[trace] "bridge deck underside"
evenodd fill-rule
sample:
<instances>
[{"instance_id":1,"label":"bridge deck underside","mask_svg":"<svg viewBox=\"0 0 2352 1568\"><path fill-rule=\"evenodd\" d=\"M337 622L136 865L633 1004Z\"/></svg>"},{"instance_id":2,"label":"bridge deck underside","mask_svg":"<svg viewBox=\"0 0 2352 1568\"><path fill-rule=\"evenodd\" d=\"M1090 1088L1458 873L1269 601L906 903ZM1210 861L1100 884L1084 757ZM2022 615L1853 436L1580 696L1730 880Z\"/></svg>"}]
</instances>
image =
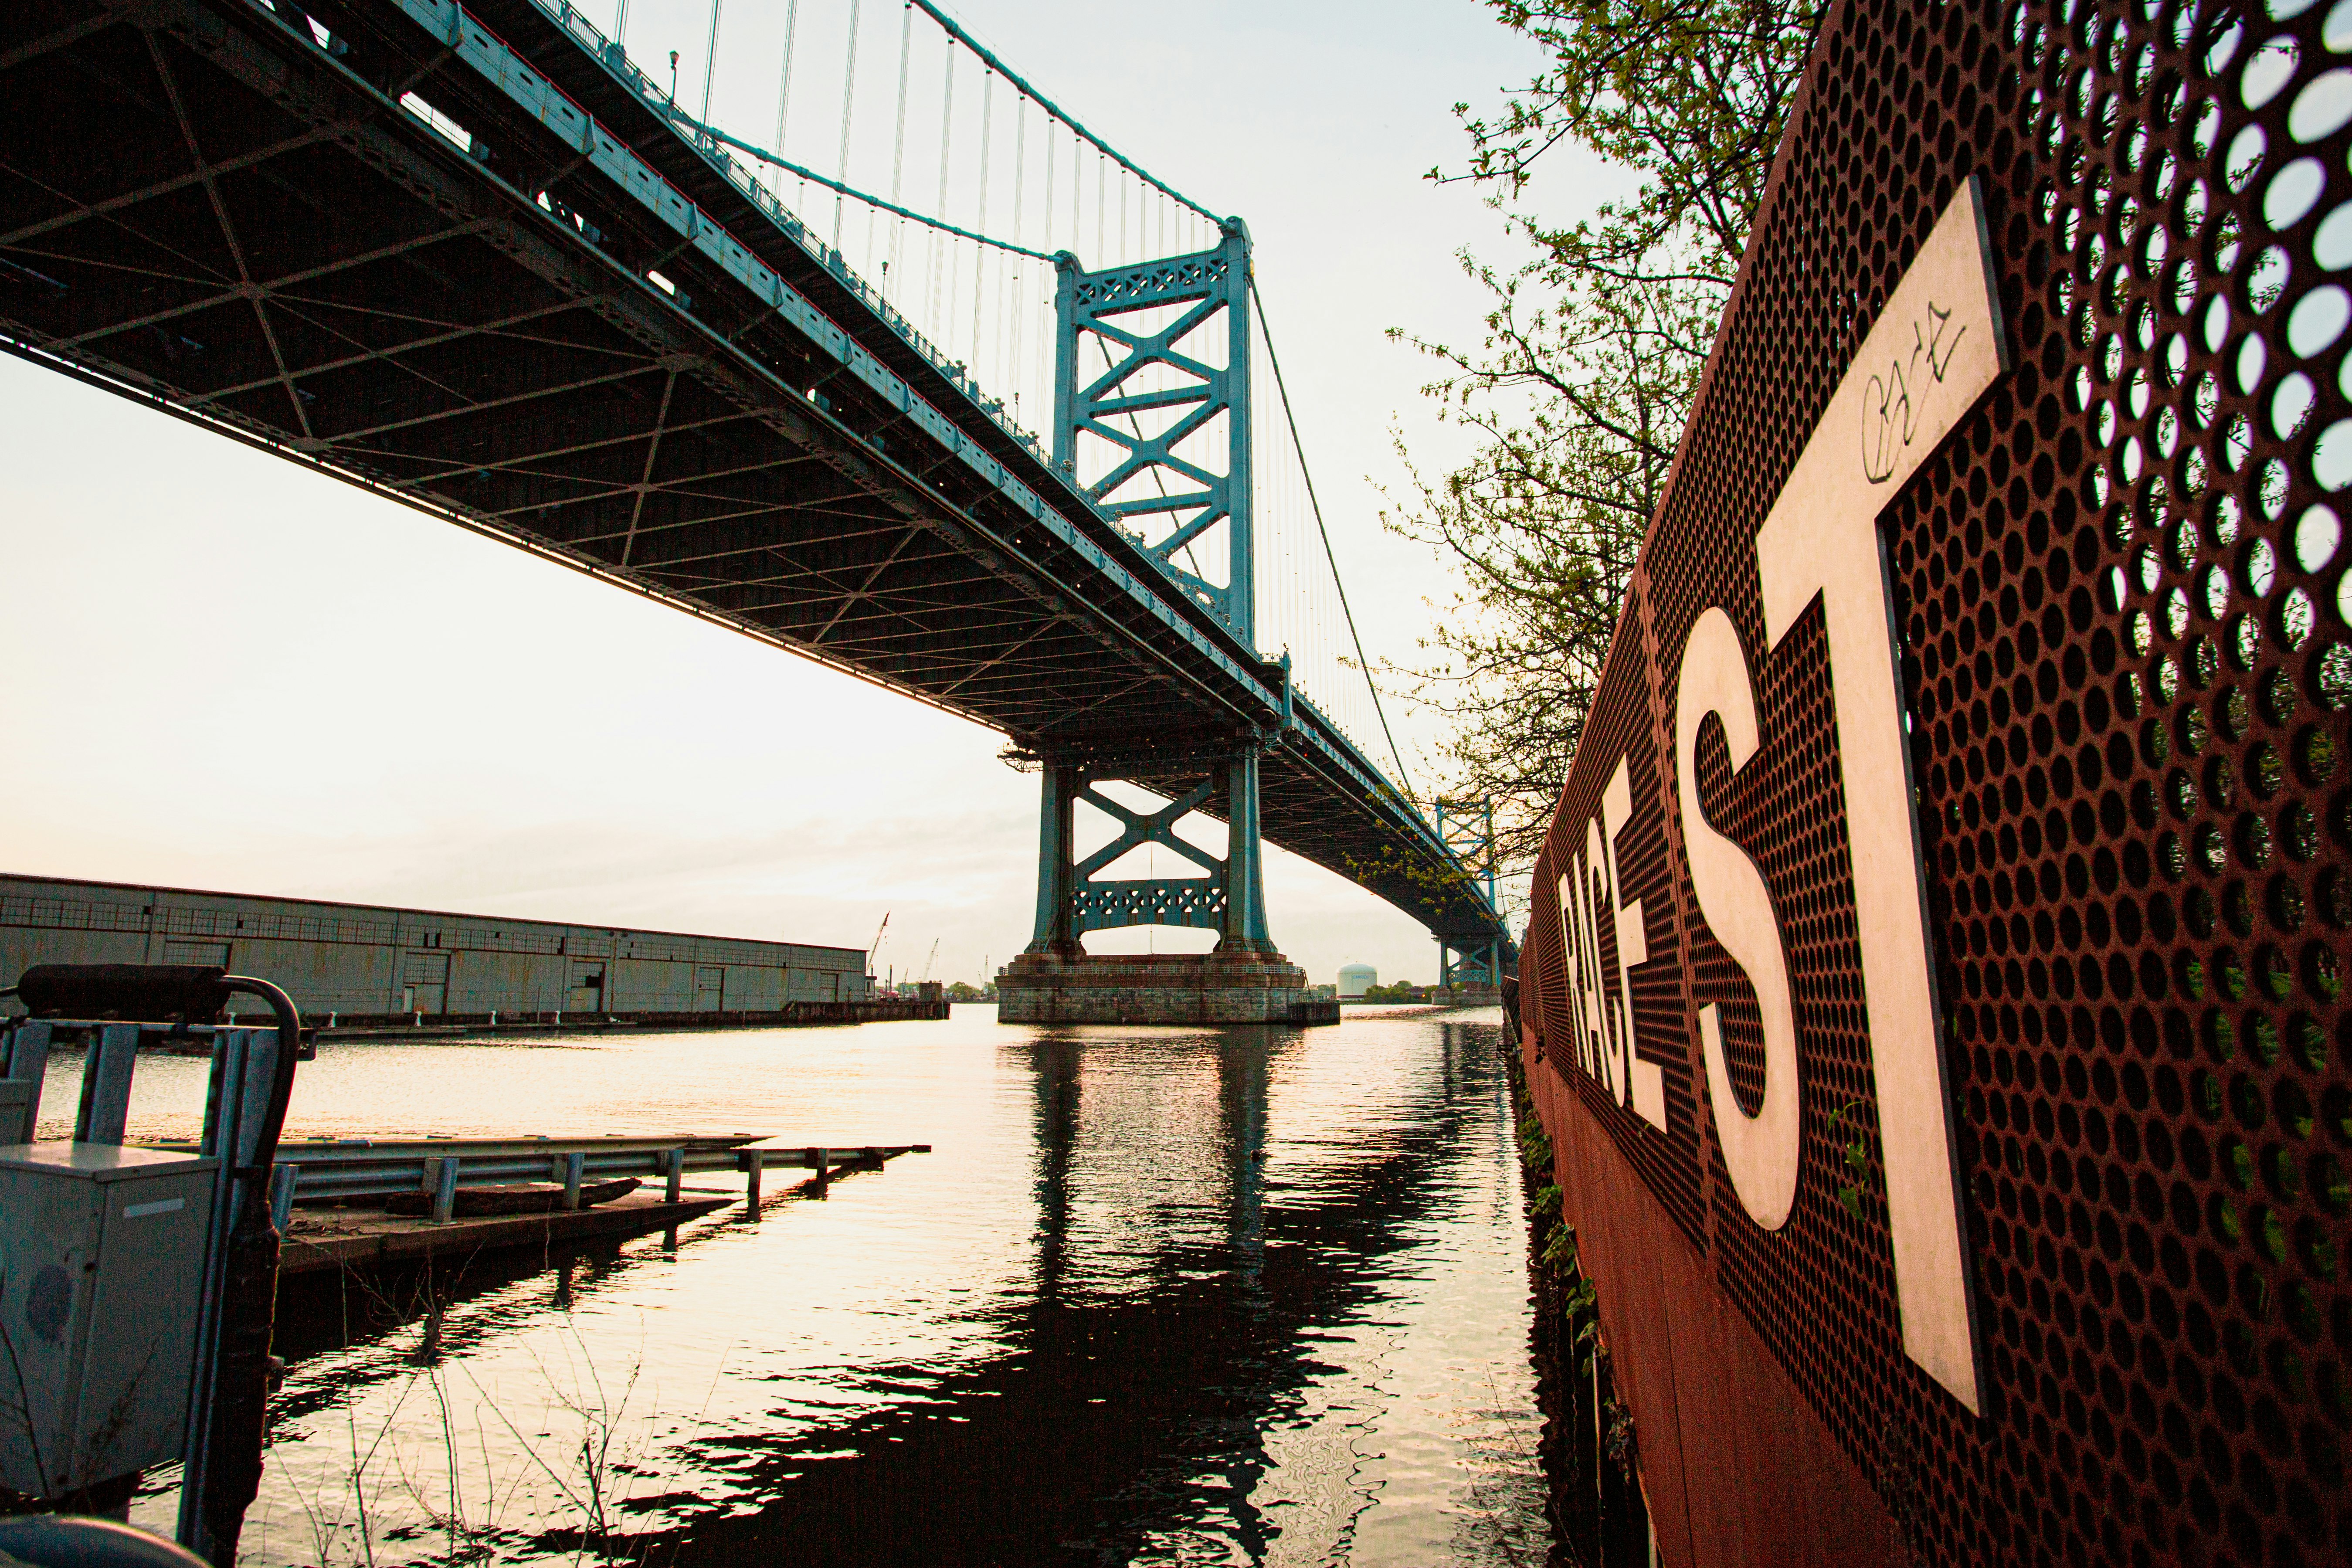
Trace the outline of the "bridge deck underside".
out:
<instances>
[{"instance_id":1,"label":"bridge deck underside","mask_svg":"<svg viewBox=\"0 0 2352 1568\"><path fill-rule=\"evenodd\" d=\"M339 61L243 0L157 0L116 11L92 0L26 0L0 14L0 331L35 358L945 708L1040 749L1157 750L1168 762L1133 775L1161 788L1203 773L1185 760L1276 723L1264 697L1068 537L1076 528L1101 557L1139 552L1099 519L1063 507L1071 529L1046 528L771 309L385 5L319 3L306 8L348 46ZM531 60L931 403L1045 493L1057 483L930 366L562 33L548 28ZM1381 790L1311 733L1276 748L1264 768L1267 837L1361 882L1442 931L1486 925ZM484 144L472 155L396 104L413 90ZM536 9L512 5L496 14L524 49Z\"/></svg>"}]
</instances>

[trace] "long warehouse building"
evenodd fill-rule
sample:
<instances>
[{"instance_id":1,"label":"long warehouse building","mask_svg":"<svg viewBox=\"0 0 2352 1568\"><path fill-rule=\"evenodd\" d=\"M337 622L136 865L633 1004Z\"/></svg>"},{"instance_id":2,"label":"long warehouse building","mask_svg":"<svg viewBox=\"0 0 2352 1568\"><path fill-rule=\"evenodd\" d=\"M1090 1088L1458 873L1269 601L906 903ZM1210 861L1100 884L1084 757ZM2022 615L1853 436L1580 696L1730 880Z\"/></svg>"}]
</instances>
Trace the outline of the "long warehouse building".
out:
<instances>
[{"instance_id":1,"label":"long warehouse building","mask_svg":"<svg viewBox=\"0 0 2352 1568\"><path fill-rule=\"evenodd\" d=\"M672 1019L827 1015L830 1005L866 1001L871 991L862 950L221 892L0 874L0 986L12 985L27 967L45 963L215 964L285 986L307 1018L320 1021L528 1019L567 1014Z\"/></svg>"}]
</instances>

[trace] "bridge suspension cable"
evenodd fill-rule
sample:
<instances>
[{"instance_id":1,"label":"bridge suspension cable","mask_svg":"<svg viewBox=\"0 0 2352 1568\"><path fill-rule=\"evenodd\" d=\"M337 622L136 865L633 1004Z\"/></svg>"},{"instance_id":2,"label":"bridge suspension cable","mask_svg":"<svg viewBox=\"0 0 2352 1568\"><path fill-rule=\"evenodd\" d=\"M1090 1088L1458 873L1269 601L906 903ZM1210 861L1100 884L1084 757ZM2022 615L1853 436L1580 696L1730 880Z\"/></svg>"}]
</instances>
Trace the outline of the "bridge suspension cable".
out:
<instances>
[{"instance_id":1,"label":"bridge suspension cable","mask_svg":"<svg viewBox=\"0 0 2352 1568\"><path fill-rule=\"evenodd\" d=\"M801 180L819 185L877 209L916 222L949 235L1050 262L1053 256L951 224L866 192L786 159L777 153L737 136L715 125L705 124L679 112L673 117L683 128L744 153Z\"/></svg>"},{"instance_id":2,"label":"bridge suspension cable","mask_svg":"<svg viewBox=\"0 0 2352 1568\"><path fill-rule=\"evenodd\" d=\"M1413 785L1386 715L1348 597L1298 431L1296 416L1271 334L1270 322L1254 272L1248 283L1255 323L1274 379L1291 451L1319 543L1357 668L1370 697L1373 715L1397 769L1397 783L1411 798ZM1294 580L1306 575L1294 570Z\"/></svg>"},{"instance_id":3,"label":"bridge suspension cable","mask_svg":"<svg viewBox=\"0 0 2352 1568\"><path fill-rule=\"evenodd\" d=\"M963 45L988 67L1000 74L1019 91L1035 100L1049 115L1066 125L1138 179L1160 190L1214 224L1217 216L1142 169L1089 131L1001 61L929 0L911 0L953 40Z\"/></svg>"}]
</instances>

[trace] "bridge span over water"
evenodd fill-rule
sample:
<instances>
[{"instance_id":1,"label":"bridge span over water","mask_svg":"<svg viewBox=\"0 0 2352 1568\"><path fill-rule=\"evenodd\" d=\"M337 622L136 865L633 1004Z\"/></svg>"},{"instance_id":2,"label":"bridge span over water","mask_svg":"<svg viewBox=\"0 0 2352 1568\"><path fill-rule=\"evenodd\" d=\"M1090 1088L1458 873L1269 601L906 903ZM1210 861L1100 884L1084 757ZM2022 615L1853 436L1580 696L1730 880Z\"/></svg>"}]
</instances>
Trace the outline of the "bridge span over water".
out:
<instances>
[{"instance_id":1,"label":"bridge span over water","mask_svg":"<svg viewBox=\"0 0 2352 1568\"><path fill-rule=\"evenodd\" d=\"M1257 834L1371 889L1484 970L1508 942L1477 871L1258 634L1259 547L1253 532L1252 299L1246 228L1192 205L1036 97L1045 134L1068 138L1072 203L1084 152L1101 202L1108 170L1178 213L1190 249L1110 264L1003 244L1055 281L1053 435L1041 442L782 196L776 167L757 174L728 149L752 146L690 117L583 15L540 0L18 0L0 16L0 344L25 358L998 730L1045 784L1038 943L1070 951L1085 930L1148 922L1212 927L1232 946L1271 952L1258 888ZM1156 842L1202 863L1202 878L1106 882L1071 847L1070 809L1101 779L1133 781L1172 803L1159 816L1129 814L1118 847ZM1225 861L1183 847L1171 825L1192 809L1235 825ZM925 5L959 47L1019 90L1024 139L1034 90ZM841 182L782 163L827 205L839 240ZM857 196L903 225L905 205ZM1222 538L1223 570L1199 552Z\"/></svg>"}]
</instances>

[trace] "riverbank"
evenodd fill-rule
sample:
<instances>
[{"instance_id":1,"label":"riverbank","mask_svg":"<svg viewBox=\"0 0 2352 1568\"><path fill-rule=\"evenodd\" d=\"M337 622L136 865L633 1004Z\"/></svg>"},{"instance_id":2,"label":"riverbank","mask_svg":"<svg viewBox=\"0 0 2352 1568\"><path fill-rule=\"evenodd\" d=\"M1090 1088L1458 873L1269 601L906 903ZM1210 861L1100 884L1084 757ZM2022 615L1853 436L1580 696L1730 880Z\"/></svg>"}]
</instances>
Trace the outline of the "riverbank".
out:
<instances>
[{"instance_id":1,"label":"riverbank","mask_svg":"<svg viewBox=\"0 0 2352 1568\"><path fill-rule=\"evenodd\" d=\"M1647 1568L1655 1561L1635 1459L1637 1436L1628 1410L1616 1397L1608 1349L1600 1333L1596 1289L1580 1270L1574 1228L1563 1223L1553 1147L1527 1088L1526 1067L1517 1039L1506 1038L1499 1048L1509 1077L1514 1130L1527 1192L1528 1270L1535 1309L1530 1332L1538 1405L1543 1414L1542 1465L1549 1480L1549 1512L1557 1546L1551 1568Z\"/></svg>"}]
</instances>

